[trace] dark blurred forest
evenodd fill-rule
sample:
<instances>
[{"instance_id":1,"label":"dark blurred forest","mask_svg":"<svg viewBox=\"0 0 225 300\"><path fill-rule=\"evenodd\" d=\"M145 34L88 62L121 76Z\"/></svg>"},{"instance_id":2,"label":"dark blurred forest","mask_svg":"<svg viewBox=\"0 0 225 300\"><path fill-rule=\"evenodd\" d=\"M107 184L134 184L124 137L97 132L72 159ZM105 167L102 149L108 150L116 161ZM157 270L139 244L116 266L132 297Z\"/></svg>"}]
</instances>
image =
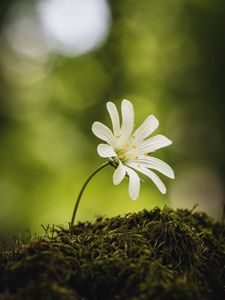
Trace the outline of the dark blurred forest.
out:
<instances>
[{"instance_id":1,"label":"dark blurred forest","mask_svg":"<svg viewBox=\"0 0 225 300\"><path fill-rule=\"evenodd\" d=\"M137 127L151 112L161 121L157 133L166 134L173 142L172 146L162 150L156 155L169 163L175 171L176 179L172 181L162 178L168 187L167 196L161 195L153 184L146 179L142 185L140 198L134 202L129 199L126 182L116 188L112 183L112 169L105 170L95 178L85 193L77 218L84 221L98 215L109 216L156 206L191 207L197 202L199 211L205 211L217 219L222 217L224 198L225 161L224 157L225 115L225 3L221 0L147 0L93 1L96 9L89 9L90 1L85 0L78 15L75 5L70 8L71 0L63 1L61 5L58 0L35 1L9 0L0 4L0 157L0 238L29 228L33 231L41 231L41 224L66 224L70 219L75 197L85 179L103 160L97 156L96 147L98 142L91 132L91 124L97 120L110 125L105 105L106 101L114 101L118 106L123 98L131 100L135 108ZM92 14L96 13L99 33L91 26ZM78 31L84 22L87 33Z\"/></svg>"}]
</instances>

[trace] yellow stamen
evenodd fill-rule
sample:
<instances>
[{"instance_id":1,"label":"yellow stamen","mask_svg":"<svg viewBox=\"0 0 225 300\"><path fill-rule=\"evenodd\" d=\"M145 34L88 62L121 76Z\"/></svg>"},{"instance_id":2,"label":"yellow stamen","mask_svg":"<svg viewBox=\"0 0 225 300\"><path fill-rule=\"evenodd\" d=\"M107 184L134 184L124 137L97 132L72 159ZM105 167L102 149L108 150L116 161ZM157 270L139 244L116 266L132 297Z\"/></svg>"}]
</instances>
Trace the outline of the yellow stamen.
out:
<instances>
[{"instance_id":1,"label":"yellow stamen","mask_svg":"<svg viewBox=\"0 0 225 300\"><path fill-rule=\"evenodd\" d=\"M118 158L119 156L119 159L123 160L125 157L123 153L119 153Z\"/></svg>"},{"instance_id":2,"label":"yellow stamen","mask_svg":"<svg viewBox=\"0 0 225 300\"><path fill-rule=\"evenodd\" d=\"M147 158L149 154L146 152L144 154Z\"/></svg>"},{"instance_id":3,"label":"yellow stamen","mask_svg":"<svg viewBox=\"0 0 225 300\"><path fill-rule=\"evenodd\" d=\"M125 143L127 144L124 146L129 147L129 143Z\"/></svg>"},{"instance_id":4,"label":"yellow stamen","mask_svg":"<svg viewBox=\"0 0 225 300\"><path fill-rule=\"evenodd\" d=\"M120 134L116 134L115 136L116 138L120 138L122 136Z\"/></svg>"},{"instance_id":5,"label":"yellow stamen","mask_svg":"<svg viewBox=\"0 0 225 300\"><path fill-rule=\"evenodd\" d=\"M138 147L136 145L132 145L132 148L136 149Z\"/></svg>"},{"instance_id":6,"label":"yellow stamen","mask_svg":"<svg viewBox=\"0 0 225 300\"><path fill-rule=\"evenodd\" d=\"M139 159L139 156L135 156L135 159Z\"/></svg>"},{"instance_id":7,"label":"yellow stamen","mask_svg":"<svg viewBox=\"0 0 225 300\"><path fill-rule=\"evenodd\" d=\"M137 137L134 135L132 135L132 138L135 139Z\"/></svg>"}]
</instances>

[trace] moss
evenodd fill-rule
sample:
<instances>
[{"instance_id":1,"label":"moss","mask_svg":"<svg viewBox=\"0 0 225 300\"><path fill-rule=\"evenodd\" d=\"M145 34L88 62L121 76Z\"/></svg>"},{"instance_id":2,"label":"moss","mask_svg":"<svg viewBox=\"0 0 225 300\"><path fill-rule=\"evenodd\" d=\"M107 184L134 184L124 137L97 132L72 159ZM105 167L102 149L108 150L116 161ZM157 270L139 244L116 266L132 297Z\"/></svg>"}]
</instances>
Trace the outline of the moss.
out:
<instances>
[{"instance_id":1,"label":"moss","mask_svg":"<svg viewBox=\"0 0 225 300\"><path fill-rule=\"evenodd\" d=\"M225 263L225 247L224 243L225 227L222 223L215 222L205 214L196 213L186 210L180 210L174 211L168 208L162 210L156 208L151 211L144 210L140 212L112 218L99 218L93 223L79 223L71 229L61 228L53 229L53 234L48 228L44 237L34 239L12 251L2 250L0 261L1 268L0 275L0 300L23 299L72 299L129 299L133 300L140 299L222 299L225 295L224 287L225 277L224 267Z\"/></svg>"}]
</instances>

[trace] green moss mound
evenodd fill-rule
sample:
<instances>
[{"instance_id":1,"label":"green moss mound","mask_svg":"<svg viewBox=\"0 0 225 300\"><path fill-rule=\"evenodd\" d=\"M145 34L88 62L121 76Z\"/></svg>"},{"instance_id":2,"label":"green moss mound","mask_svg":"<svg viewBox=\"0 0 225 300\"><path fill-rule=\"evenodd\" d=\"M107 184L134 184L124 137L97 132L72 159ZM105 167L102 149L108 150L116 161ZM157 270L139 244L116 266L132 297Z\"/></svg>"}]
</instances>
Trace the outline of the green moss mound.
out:
<instances>
[{"instance_id":1,"label":"green moss mound","mask_svg":"<svg viewBox=\"0 0 225 300\"><path fill-rule=\"evenodd\" d=\"M215 222L205 214L196 213L186 210L174 211L168 208L162 210L156 208L151 211L144 210L140 212L112 218L99 218L93 223L80 223L69 230L61 228L54 230L53 234L47 232L45 236L31 241L13 251L2 251L0 262L0 300L53 299L67 300L90 299L119 299L124 300L155 299L159 300L186 299L225 299L225 293L224 289L225 277L224 267L225 263L225 226L221 223Z\"/></svg>"}]
</instances>

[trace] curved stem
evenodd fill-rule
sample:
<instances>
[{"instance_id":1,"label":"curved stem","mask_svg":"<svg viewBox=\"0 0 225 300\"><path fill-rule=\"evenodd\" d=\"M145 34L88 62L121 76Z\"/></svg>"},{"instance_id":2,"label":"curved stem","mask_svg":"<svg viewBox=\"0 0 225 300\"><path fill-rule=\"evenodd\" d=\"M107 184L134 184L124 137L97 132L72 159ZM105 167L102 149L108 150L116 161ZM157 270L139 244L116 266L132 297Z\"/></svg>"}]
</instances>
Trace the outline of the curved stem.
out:
<instances>
[{"instance_id":1,"label":"curved stem","mask_svg":"<svg viewBox=\"0 0 225 300\"><path fill-rule=\"evenodd\" d=\"M111 164L111 162L109 161L103 164L92 173L87 179L83 185L77 198L73 212L70 225L70 227L71 229L74 224L75 219L76 215L80 200L85 189L90 180L94 177L94 175L104 168L105 167Z\"/></svg>"}]
</instances>

